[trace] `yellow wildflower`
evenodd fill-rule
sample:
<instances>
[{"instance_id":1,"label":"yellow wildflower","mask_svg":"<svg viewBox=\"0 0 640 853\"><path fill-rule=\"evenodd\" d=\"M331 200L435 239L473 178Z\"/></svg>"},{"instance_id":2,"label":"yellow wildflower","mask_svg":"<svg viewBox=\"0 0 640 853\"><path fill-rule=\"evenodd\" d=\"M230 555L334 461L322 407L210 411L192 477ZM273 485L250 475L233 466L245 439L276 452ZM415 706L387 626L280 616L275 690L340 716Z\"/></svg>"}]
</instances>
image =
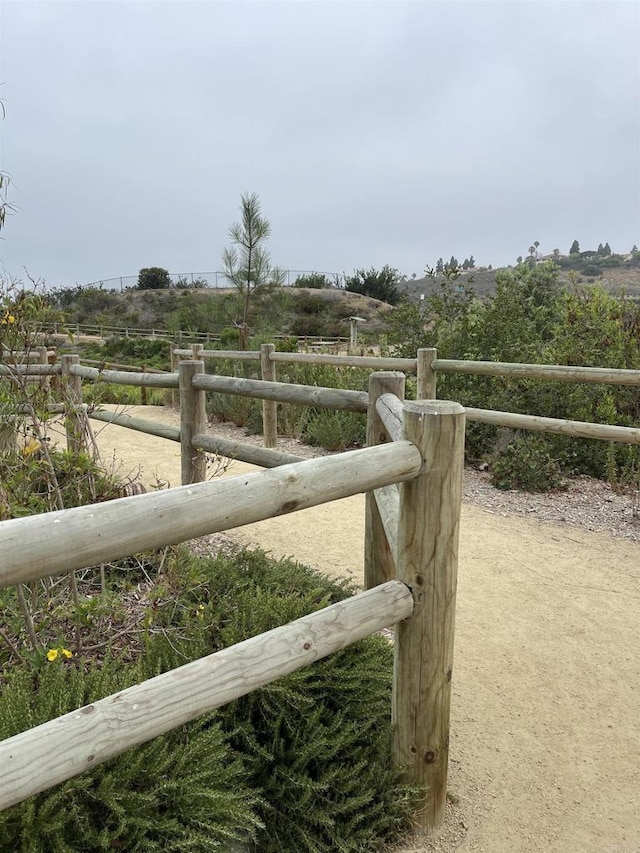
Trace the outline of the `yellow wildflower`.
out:
<instances>
[{"instance_id":1,"label":"yellow wildflower","mask_svg":"<svg viewBox=\"0 0 640 853\"><path fill-rule=\"evenodd\" d=\"M36 453L41 447L40 442L36 439L32 438L25 446L22 451L24 457L29 457Z\"/></svg>"},{"instance_id":2,"label":"yellow wildflower","mask_svg":"<svg viewBox=\"0 0 640 853\"><path fill-rule=\"evenodd\" d=\"M2 324L14 324L15 322L15 318L16 317L11 314L7 313L6 312L2 320Z\"/></svg>"},{"instance_id":3,"label":"yellow wildflower","mask_svg":"<svg viewBox=\"0 0 640 853\"><path fill-rule=\"evenodd\" d=\"M62 647L54 648L48 650L46 657L48 661L52 662L56 660L60 657L64 657L65 659L69 659L73 657L72 652L67 649Z\"/></svg>"}]
</instances>

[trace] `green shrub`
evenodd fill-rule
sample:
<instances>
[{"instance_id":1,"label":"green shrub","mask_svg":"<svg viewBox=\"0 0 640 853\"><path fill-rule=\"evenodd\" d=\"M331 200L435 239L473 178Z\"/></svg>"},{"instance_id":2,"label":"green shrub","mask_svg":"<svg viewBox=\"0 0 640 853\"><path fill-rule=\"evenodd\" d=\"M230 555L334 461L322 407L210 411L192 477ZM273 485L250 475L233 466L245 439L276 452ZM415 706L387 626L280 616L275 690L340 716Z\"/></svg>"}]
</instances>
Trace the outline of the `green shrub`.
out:
<instances>
[{"instance_id":1,"label":"green shrub","mask_svg":"<svg viewBox=\"0 0 640 853\"><path fill-rule=\"evenodd\" d=\"M397 287L399 276L399 271L386 265L381 269L370 268L369 270L361 269L354 270L353 274L349 276L344 275L344 286L346 290L374 298L395 305L400 301L400 294Z\"/></svg>"},{"instance_id":2,"label":"green shrub","mask_svg":"<svg viewBox=\"0 0 640 853\"><path fill-rule=\"evenodd\" d=\"M220 333L220 348L224 349L230 346L237 348L239 341L239 331L237 327L225 326Z\"/></svg>"},{"instance_id":3,"label":"green shrub","mask_svg":"<svg viewBox=\"0 0 640 853\"><path fill-rule=\"evenodd\" d=\"M327 327L326 322L321 316L309 315L302 315L294 318L292 322L291 329L292 333L301 337L322 337L326 332Z\"/></svg>"},{"instance_id":4,"label":"green shrub","mask_svg":"<svg viewBox=\"0 0 640 853\"><path fill-rule=\"evenodd\" d=\"M322 411L311 419L304 432L304 438L309 444L321 446L329 451L339 451L364 445L366 438L366 420L364 415L345 411Z\"/></svg>"},{"instance_id":5,"label":"green shrub","mask_svg":"<svg viewBox=\"0 0 640 853\"><path fill-rule=\"evenodd\" d=\"M58 508L57 499L61 501L64 507L73 507L118 495L118 484L116 479L107 475L88 454L54 450L48 452L51 468L38 447L39 441L30 437L21 452L0 455L0 481L1 485L0 520L41 513ZM52 486L54 477L59 489L57 496Z\"/></svg>"},{"instance_id":6,"label":"green shrub","mask_svg":"<svg viewBox=\"0 0 640 853\"><path fill-rule=\"evenodd\" d=\"M146 338L138 338L113 338L105 342L100 349L101 357L106 357L116 361L122 360L127 363L142 365L143 364L169 370L169 343L165 340Z\"/></svg>"},{"instance_id":7,"label":"green shrub","mask_svg":"<svg viewBox=\"0 0 640 853\"><path fill-rule=\"evenodd\" d=\"M321 289L333 287L332 283L325 274L312 272L308 274L304 274L297 277L292 287L298 288Z\"/></svg>"},{"instance_id":8,"label":"green shrub","mask_svg":"<svg viewBox=\"0 0 640 853\"><path fill-rule=\"evenodd\" d=\"M397 773L392 769L390 712L393 649L382 636L371 636L339 653L273 683L219 709L222 728L231 735L230 744L244 756L250 777L262 799L257 812L266 829L259 834L256 849L262 853L333 853L337 851L372 851L380 840L389 840L403 831L414 801L411 791L399 784ZM291 560L272 561L258 550L231 557L192 561L207 578L206 586L191 593L191 606L183 610L185 625L196 607L204 605L202 620L198 620L205 642L216 648L226 647L345 598L354 591L347 581L333 581ZM168 664L179 652L189 659L201 653L191 639L169 641L158 637L155 652L166 655Z\"/></svg>"},{"instance_id":9,"label":"green shrub","mask_svg":"<svg viewBox=\"0 0 640 853\"><path fill-rule=\"evenodd\" d=\"M218 725L210 715L129 751L91 771L37 795L0 814L0 850L18 853L56 853L61 850L88 853L118 849L132 853L152 851L225 851L231 839L246 840L255 833L259 822L255 812L260 800L248 785L242 759L232 750ZM37 674L18 669L9 677L0 697L0 740L119 691L147 677L144 664L131 665L109 658L86 672L83 664L49 663Z\"/></svg>"},{"instance_id":10,"label":"green shrub","mask_svg":"<svg viewBox=\"0 0 640 853\"><path fill-rule=\"evenodd\" d=\"M593 263L594 264L589 264L583 267L581 271L584 276L589 277L596 277L600 275L601 271L601 266L597 264Z\"/></svg>"},{"instance_id":11,"label":"green shrub","mask_svg":"<svg viewBox=\"0 0 640 853\"><path fill-rule=\"evenodd\" d=\"M392 766L390 713L393 649L384 637L374 636L275 682L147 744L143 745L0 814L0 850L40 853L63 851L228 851L231 839L255 840L253 850L263 853L363 853L397 837L407 828L416 793L402 784ZM346 582L333 581L290 560L272 561L259 551L199 560L180 549L165 562L153 608L154 632L148 636L144 655L132 664L107 654L99 666L61 660L45 663L38 673L16 668L7 678L0 699L0 738L8 737L150 677L273 628L345 598L355 590Z\"/></svg>"},{"instance_id":12,"label":"green shrub","mask_svg":"<svg viewBox=\"0 0 640 853\"><path fill-rule=\"evenodd\" d=\"M137 286L139 290L162 289L166 289L171 287L172 283L170 275L166 269L157 267L143 268L139 271Z\"/></svg>"},{"instance_id":13,"label":"green shrub","mask_svg":"<svg viewBox=\"0 0 640 853\"><path fill-rule=\"evenodd\" d=\"M93 383L85 383L83 387L83 399L86 403L95 405L106 404L113 404L123 406L141 405L141 388L136 386L113 384L115 383L97 381ZM147 389L147 405L164 405L164 392L157 389Z\"/></svg>"},{"instance_id":14,"label":"green shrub","mask_svg":"<svg viewBox=\"0 0 640 853\"><path fill-rule=\"evenodd\" d=\"M563 484L561 467L550 454L548 445L544 438L528 435L518 439L504 450L491 465L491 482L498 489L518 489L529 492L544 492L562 488Z\"/></svg>"}]
</instances>

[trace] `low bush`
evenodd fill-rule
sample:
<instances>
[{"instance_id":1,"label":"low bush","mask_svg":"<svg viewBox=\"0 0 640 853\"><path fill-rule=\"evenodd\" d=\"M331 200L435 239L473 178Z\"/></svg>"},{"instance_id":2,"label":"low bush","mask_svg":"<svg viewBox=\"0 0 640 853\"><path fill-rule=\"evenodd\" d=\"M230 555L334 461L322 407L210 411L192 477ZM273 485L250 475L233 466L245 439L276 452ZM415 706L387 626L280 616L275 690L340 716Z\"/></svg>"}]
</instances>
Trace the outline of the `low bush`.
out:
<instances>
[{"instance_id":1,"label":"low bush","mask_svg":"<svg viewBox=\"0 0 640 853\"><path fill-rule=\"evenodd\" d=\"M364 415L352 412L338 411L324 411L312 418L307 425L304 433L305 439L309 444L318 445L330 451L342 451L346 449L363 446L366 440L366 419Z\"/></svg>"},{"instance_id":2,"label":"low bush","mask_svg":"<svg viewBox=\"0 0 640 853\"><path fill-rule=\"evenodd\" d=\"M361 642L114 759L0 814L0 849L36 853L64 851L229 851L235 838L240 849L272 853L363 853L398 837L407 827L416 792L401 784L392 766L390 709L393 650L382 636L372 636ZM142 655L133 663L108 653L95 664L58 655L35 671L17 667L8 675L0 700L0 738L8 737L145 679L268 630L347 597L354 591L346 582L335 582L290 560L272 561L259 551L199 560L179 548L166 562L152 592L146 624L153 620Z\"/></svg>"},{"instance_id":3,"label":"low bush","mask_svg":"<svg viewBox=\"0 0 640 853\"><path fill-rule=\"evenodd\" d=\"M167 289L172 286L172 281L169 273L166 269L157 267L143 268L139 270L137 288L143 290Z\"/></svg>"},{"instance_id":4,"label":"low bush","mask_svg":"<svg viewBox=\"0 0 640 853\"><path fill-rule=\"evenodd\" d=\"M519 437L502 452L491 465L491 482L497 489L517 489L529 492L546 492L563 487L562 471L559 464L551 455L549 446L544 438L536 436Z\"/></svg>"},{"instance_id":5,"label":"low bush","mask_svg":"<svg viewBox=\"0 0 640 853\"><path fill-rule=\"evenodd\" d=\"M298 288L321 289L334 287L334 285L326 275L322 273L313 273L304 274L297 277L292 287Z\"/></svg>"}]
</instances>

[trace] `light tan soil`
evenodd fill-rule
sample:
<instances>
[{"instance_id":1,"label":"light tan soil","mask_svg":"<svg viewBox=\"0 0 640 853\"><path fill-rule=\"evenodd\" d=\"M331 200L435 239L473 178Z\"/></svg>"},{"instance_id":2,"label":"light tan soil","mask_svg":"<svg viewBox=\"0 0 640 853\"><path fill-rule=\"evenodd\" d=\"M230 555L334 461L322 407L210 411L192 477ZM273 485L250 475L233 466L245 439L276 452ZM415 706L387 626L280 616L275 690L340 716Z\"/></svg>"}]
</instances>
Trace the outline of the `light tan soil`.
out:
<instances>
[{"instance_id":1,"label":"light tan soil","mask_svg":"<svg viewBox=\"0 0 640 853\"><path fill-rule=\"evenodd\" d=\"M404 853L459 850L501 853L640 853L640 545L631 534L625 539L572 524L540 522L528 516L503 516L476 503L463 505L461 536L451 731L450 791L452 799L444 829L435 837L397 848ZM362 579L364 498L356 497L237 529L227 534L233 543L264 548L276 556L291 556L330 574ZM103 457L121 459L124 473L141 468L147 484L157 478L176 486L180 480L179 444L93 421ZM127 410L140 416L175 424L175 413L150 407ZM241 463L233 463L226 475L255 469Z\"/></svg>"}]
</instances>

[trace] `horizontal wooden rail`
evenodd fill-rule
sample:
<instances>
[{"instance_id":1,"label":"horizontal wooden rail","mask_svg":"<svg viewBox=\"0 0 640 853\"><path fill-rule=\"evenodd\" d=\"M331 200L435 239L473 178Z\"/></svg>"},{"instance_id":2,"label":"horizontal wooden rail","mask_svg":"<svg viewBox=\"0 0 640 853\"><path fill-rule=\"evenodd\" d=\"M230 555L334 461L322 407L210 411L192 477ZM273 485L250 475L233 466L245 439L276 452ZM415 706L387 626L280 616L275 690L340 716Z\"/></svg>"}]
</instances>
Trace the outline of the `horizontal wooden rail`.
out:
<instances>
[{"instance_id":1,"label":"horizontal wooden rail","mask_svg":"<svg viewBox=\"0 0 640 853\"><path fill-rule=\"evenodd\" d=\"M42 363L42 356L38 349L34 349L27 351L15 351L7 350L0 353L0 361L11 364L36 363ZM56 353L54 350L47 350L46 354L47 358L51 357L55 357Z\"/></svg>"},{"instance_id":2,"label":"horizontal wooden rail","mask_svg":"<svg viewBox=\"0 0 640 853\"><path fill-rule=\"evenodd\" d=\"M118 370L122 370L130 372L143 372L155 374L166 374L168 371L153 368L143 367L139 365L131 365L115 363L109 361L103 360L90 359L82 357L83 364L91 366L92 365L99 365L101 369Z\"/></svg>"},{"instance_id":3,"label":"horizontal wooden rail","mask_svg":"<svg viewBox=\"0 0 640 853\"><path fill-rule=\"evenodd\" d=\"M355 642L412 616L413 598L407 585L394 580L213 654L179 667L0 742L0 810L14 805L35 794L91 769L133 747L151 740L208 712L346 647Z\"/></svg>"},{"instance_id":4,"label":"horizontal wooden rail","mask_svg":"<svg viewBox=\"0 0 640 853\"><path fill-rule=\"evenodd\" d=\"M249 463L265 468L273 468L297 462L304 461L304 457L231 440L223 439L207 434L197 434L192 437L191 445L196 449Z\"/></svg>"},{"instance_id":5,"label":"horizontal wooden rail","mask_svg":"<svg viewBox=\"0 0 640 853\"><path fill-rule=\"evenodd\" d=\"M435 358L431 364L432 369L439 373L481 375L507 377L515 377L576 382L630 385L640 385L640 370L553 365L504 363L499 362L454 360Z\"/></svg>"},{"instance_id":6,"label":"horizontal wooden rail","mask_svg":"<svg viewBox=\"0 0 640 853\"><path fill-rule=\"evenodd\" d=\"M304 461L304 457L268 449L230 440L219 438L214 435L204 434L198 434L193 437L192 442L194 449L199 449L209 453L215 454L238 460L265 468L272 468L287 464ZM180 428L154 422L124 414L101 410L89 410L89 417L96 420L117 425L177 442L180 442Z\"/></svg>"},{"instance_id":7,"label":"horizontal wooden rail","mask_svg":"<svg viewBox=\"0 0 640 853\"><path fill-rule=\"evenodd\" d=\"M198 357L202 357L211 359L230 360L249 360L260 361L260 351L233 351L211 350L203 350L198 353ZM193 357L193 351L190 349L174 349L172 354L182 357Z\"/></svg>"},{"instance_id":8,"label":"horizontal wooden rail","mask_svg":"<svg viewBox=\"0 0 640 853\"><path fill-rule=\"evenodd\" d=\"M339 366L370 368L376 370L396 370L408 372L415 372L417 368L417 359L385 357L349 356L309 353L297 353L275 352L270 355L272 361L278 362L295 363L328 364Z\"/></svg>"},{"instance_id":9,"label":"horizontal wooden rail","mask_svg":"<svg viewBox=\"0 0 640 853\"><path fill-rule=\"evenodd\" d=\"M392 441L396 441L402 439L403 429L403 403L398 397L391 393L384 393L376 399L376 410L388 434Z\"/></svg>"},{"instance_id":10,"label":"horizontal wooden rail","mask_svg":"<svg viewBox=\"0 0 640 853\"><path fill-rule=\"evenodd\" d=\"M57 375L61 374L62 369L60 364L44 364L34 363L13 365L2 363L0 366L0 376L14 376L18 375L25 376L36 376Z\"/></svg>"},{"instance_id":11,"label":"horizontal wooden rail","mask_svg":"<svg viewBox=\"0 0 640 853\"><path fill-rule=\"evenodd\" d=\"M144 433L153 435L173 441L180 442L180 429L169 425L151 421L126 414L97 409L88 409L88 416L92 419L103 422L113 424Z\"/></svg>"},{"instance_id":12,"label":"horizontal wooden rail","mask_svg":"<svg viewBox=\"0 0 640 853\"><path fill-rule=\"evenodd\" d=\"M177 388L179 384L178 373L153 374L149 373L131 373L122 371L106 370L79 365L72 365L69 370L71 375L94 381L102 381L116 384L162 388Z\"/></svg>"},{"instance_id":13,"label":"horizontal wooden rail","mask_svg":"<svg viewBox=\"0 0 640 853\"><path fill-rule=\"evenodd\" d=\"M270 361L288 363L330 364L337 366L346 366L382 370L398 370L415 373L417 368L417 359L335 355L312 353L299 353L275 352L270 355ZM203 350L199 353L199 357L214 359L245 360L260 360L260 352L254 351L235 351ZM192 350L184 349L174 349L173 354L182 357L188 357L192 356Z\"/></svg>"},{"instance_id":14,"label":"horizontal wooden rail","mask_svg":"<svg viewBox=\"0 0 640 853\"><path fill-rule=\"evenodd\" d=\"M465 408L467 420L482 423L491 424L499 426L564 435L571 437L606 440L628 444L640 444L640 428L618 426L543 417L472 408Z\"/></svg>"},{"instance_id":15,"label":"horizontal wooden rail","mask_svg":"<svg viewBox=\"0 0 640 853\"><path fill-rule=\"evenodd\" d=\"M203 374L196 374L192 382L195 389L212 391L275 401L359 412L366 412L368 407L368 396L367 392L283 383Z\"/></svg>"},{"instance_id":16,"label":"horizontal wooden rail","mask_svg":"<svg viewBox=\"0 0 640 853\"><path fill-rule=\"evenodd\" d=\"M0 522L0 588L105 562L303 509L415 477L421 470L421 454L411 442L401 441L287 465L271 470L206 482L90 505Z\"/></svg>"}]
</instances>

